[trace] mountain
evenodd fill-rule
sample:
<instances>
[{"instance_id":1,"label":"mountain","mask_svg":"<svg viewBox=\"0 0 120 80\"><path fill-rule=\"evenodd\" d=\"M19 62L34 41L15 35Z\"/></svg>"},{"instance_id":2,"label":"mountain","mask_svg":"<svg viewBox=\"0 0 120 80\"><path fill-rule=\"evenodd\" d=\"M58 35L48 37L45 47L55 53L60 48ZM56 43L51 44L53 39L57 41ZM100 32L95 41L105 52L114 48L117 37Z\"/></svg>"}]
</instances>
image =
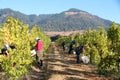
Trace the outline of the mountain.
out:
<instances>
[{"instance_id":1,"label":"mountain","mask_svg":"<svg viewBox=\"0 0 120 80\"><path fill-rule=\"evenodd\" d=\"M38 15L38 16L34 14L28 15L21 13L22 12L12 10L12 9L7 8L5 9L0 9L0 23L2 23L2 25L5 21L7 16L11 16L15 18L17 18L23 22L24 23L26 23L30 25L30 29L33 25L37 24L36 25L40 26L41 29L45 31L69 31L73 30L71 31L75 30L86 29L89 27L93 28L97 28L97 26L103 26L106 30L112 22L113 21L107 20L106 20L95 15L93 15L85 11L80 10L78 9L72 8L66 11L56 14L46 14Z\"/></svg>"}]
</instances>

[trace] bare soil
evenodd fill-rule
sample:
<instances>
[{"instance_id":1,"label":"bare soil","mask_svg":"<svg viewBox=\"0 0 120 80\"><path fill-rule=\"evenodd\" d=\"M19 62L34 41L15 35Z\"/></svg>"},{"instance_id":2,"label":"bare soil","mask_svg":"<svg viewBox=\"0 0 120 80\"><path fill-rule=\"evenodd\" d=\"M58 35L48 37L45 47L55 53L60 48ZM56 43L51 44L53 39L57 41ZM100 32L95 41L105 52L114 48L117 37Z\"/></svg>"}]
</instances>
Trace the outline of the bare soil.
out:
<instances>
[{"instance_id":1,"label":"bare soil","mask_svg":"<svg viewBox=\"0 0 120 80\"><path fill-rule=\"evenodd\" d=\"M84 64L82 63L78 64L76 63L76 59L74 54L68 55L67 52L63 52L61 48L54 43L51 43L51 45L48 50L45 56L44 62L44 66L42 68L36 65L38 64L34 63L32 66L32 71L23 76L19 79L17 80L113 80L108 77L103 76L99 75L98 76L97 70L98 69L94 66L90 64ZM0 80L6 80L2 78L1 78Z\"/></svg>"},{"instance_id":2,"label":"bare soil","mask_svg":"<svg viewBox=\"0 0 120 80\"><path fill-rule=\"evenodd\" d=\"M66 31L56 32L58 31L45 32L45 34L51 37L52 36L60 35L61 36L68 36L72 34L77 34L78 33L82 34L86 31L84 30L79 30L77 31Z\"/></svg>"},{"instance_id":3,"label":"bare soil","mask_svg":"<svg viewBox=\"0 0 120 80\"><path fill-rule=\"evenodd\" d=\"M112 80L108 77L106 77L104 76L98 75L97 70L98 69L94 66L90 64L82 64L84 63L77 64L76 61L76 55L72 54L70 55L66 53L68 52L63 52L61 48L58 46L54 44L56 43L52 43L46 55L44 56L46 57L44 62L44 66L41 70L41 67L40 69L34 66L33 65L33 70L31 74L29 75L31 78L31 80Z\"/></svg>"}]
</instances>

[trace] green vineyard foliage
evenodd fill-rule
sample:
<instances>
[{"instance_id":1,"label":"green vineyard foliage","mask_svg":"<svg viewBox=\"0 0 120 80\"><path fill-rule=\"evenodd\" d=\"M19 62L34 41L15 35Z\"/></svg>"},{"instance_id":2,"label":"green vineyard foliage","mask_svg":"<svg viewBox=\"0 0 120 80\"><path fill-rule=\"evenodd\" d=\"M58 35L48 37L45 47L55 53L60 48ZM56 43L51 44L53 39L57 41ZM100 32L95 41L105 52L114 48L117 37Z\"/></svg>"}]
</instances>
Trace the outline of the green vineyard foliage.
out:
<instances>
[{"instance_id":1,"label":"green vineyard foliage","mask_svg":"<svg viewBox=\"0 0 120 80\"><path fill-rule=\"evenodd\" d=\"M98 71L100 74L104 74L107 75L109 71L109 74L113 74L120 73L119 71L120 55L120 48L119 50L120 46L120 26L116 24L113 22L110 26L110 27L107 31L102 27L100 25L96 31L95 29L91 30L90 28L83 34L79 34L79 33L75 35L71 35L68 37L67 38L65 37L64 36L57 40L56 42L59 44L65 40L68 48L70 44L70 40L75 39L76 43L74 48L78 46L79 45L83 45L85 46L83 54L89 57L90 59L90 63L93 64L97 65L98 67Z\"/></svg>"},{"instance_id":2,"label":"green vineyard foliage","mask_svg":"<svg viewBox=\"0 0 120 80\"><path fill-rule=\"evenodd\" d=\"M2 67L3 70L5 71L8 78L9 79L14 80L12 79L16 79L18 78L24 74L28 71L29 71L30 67L30 66L32 63L34 58L31 55L30 51L34 48L35 48L35 42L36 44L35 38L38 37L42 40L43 40L44 44L44 51L46 51L50 43L51 42L49 37L48 37L42 32L41 32L39 28L35 27L34 27L30 30L29 31L29 26L26 24L24 24L17 19L11 18L13 17L8 17L6 22L4 23L4 27L2 28L1 26L0 31L0 46L2 46L5 44L12 45L16 46L15 47L15 49L8 49L7 53L9 54L6 56L4 56L0 55L0 60ZM3 47L0 47L1 48Z\"/></svg>"}]
</instances>

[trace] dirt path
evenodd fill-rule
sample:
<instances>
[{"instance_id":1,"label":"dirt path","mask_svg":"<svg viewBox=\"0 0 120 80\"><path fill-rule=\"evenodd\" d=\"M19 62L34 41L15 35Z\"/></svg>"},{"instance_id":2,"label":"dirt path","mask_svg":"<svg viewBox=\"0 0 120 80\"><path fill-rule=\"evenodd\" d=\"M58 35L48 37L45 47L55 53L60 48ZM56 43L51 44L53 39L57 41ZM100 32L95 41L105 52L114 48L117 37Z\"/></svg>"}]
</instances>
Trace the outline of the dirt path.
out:
<instances>
[{"instance_id":1,"label":"dirt path","mask_svg":"<svg viewBox=\"0 0 120 80\"><path fill-rule=\"evenodd\" d=\"M85 64L81 63L82 64L76 64L75 57L75 55L69 55L65 53L63 53L63 51L58 47L60 46L56 46L55 43L51 43L51 46L50 46L48 51L46 55L45 54L44 66L43 68L39 68L36 64L33 64L32 69L32 71L26 75L20 78L19 80L111 80L102 76L101 78L99 75L98 75L95 67L89 64Z\"/></svg>"},{"instance_id":2,"label":"dirt path","mask_svg":"<svg viewBox=\"0 0 120 80\"><path fill-rule=\"evenodd\" d=\"M53 50L54 52L50 54L48 54L48 58L47 59L48 63L47 70L47 79L45 80L107 80L107 78L102 77L98 77L100 76L98 75L96 70L94 66L90 65L82 64L83 63L79 64L76 64L75 57L75 55L69 55L62 52L62 50L56 46L55 45L53 42L53 46L52 44L54 50Z\"/></svg>"},{"instance_id":3,"label":"dirt path","mask_svg":"<svg viewBox=\"0 0 120 80\"><path fill-rule=\"evenodd\" d=\"M85 64L81 63L82 64L76 64L75 57L75 55L69 55L65 53L63 53L63 51L54 44L56 43L52 43L47 53L50 53L46 55L46 58L44 63L45 63L44 69L41 69L33 67L33 71L34 70L30 76L31 76L31 80L109 80L109 79L102 76L101 78L99 75L98 75L95 67L89 64Z\"/></svg>"}]
</instances>

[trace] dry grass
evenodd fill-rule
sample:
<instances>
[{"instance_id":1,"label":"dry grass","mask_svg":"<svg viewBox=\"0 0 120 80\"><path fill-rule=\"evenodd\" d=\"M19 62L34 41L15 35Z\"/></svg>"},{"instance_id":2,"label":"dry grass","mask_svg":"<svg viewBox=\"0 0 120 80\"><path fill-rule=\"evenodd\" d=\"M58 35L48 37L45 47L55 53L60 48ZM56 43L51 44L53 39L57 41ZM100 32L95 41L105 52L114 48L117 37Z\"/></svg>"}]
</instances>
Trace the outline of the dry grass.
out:
<instances>
[{"instance_id":1,"label":"dry grass","mask_svg":"<svg viewBox=\"0 0 120 80\"><path fill-rule=\"evenodd\" d=\"M62 36L68 36L72 34L77 34L78 33L82 34L86 31L84 30L79 30L77 31L68 31L64 32L64 31L59 32L53 31L49 32L45 32L46 35L51 36L59 35Z\"/></svg>"}]
</instances>

